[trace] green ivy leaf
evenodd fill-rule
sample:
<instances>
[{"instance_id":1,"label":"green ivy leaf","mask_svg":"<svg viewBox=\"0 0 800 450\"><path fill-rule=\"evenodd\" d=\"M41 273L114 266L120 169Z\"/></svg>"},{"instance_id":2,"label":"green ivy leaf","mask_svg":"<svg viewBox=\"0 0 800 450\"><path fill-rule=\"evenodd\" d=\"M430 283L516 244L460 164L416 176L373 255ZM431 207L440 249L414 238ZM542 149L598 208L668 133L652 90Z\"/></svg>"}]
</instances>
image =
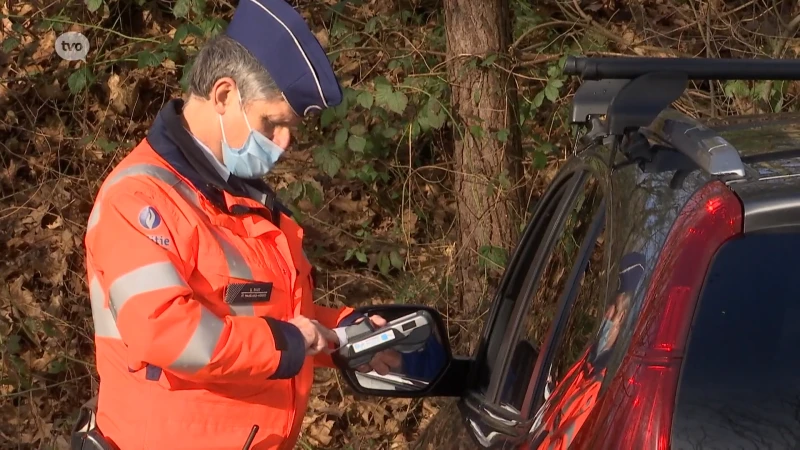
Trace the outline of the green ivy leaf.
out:
<instances>
[{"instance_id":1,"label":"green ivy leaf","mask_svg":"<svg viewBox=\"0 0 800 450\"><path fill-rule=\"evenodd\" d=\"M366 139L360 136L355 135L351 135L348 140L348 145L350 149L354 152L359 153L363 153L365 149L367 143Z\"/></svg>"},{"instance_id":2,"label":"green ivy leaf","mask_svg":"<svg viewBox=\"0 0 800 450\"><path fill-rule=\"evenodd\" d=\"M380 106L395 113L399 114L403 113L407 106L408 102L407 96L403 93L398 91L394 91L391 86L381 84L376 86L375 102Z\"/></svg>"},{"instance_id":3,"label":"green ivy leaf","mask_svg":"<svg viewBox=\"0 0 800 450\"><path fill-rule=\"evenodd\" d=\"M48 366L48 370L47 370L49 374L57 374L65 372L67 369L66 359L60 358L50 362Z\"/></svg>"},{"instance_id":4,"label":"green ivy leaf","mask_svg":"<svg viewBox=\"0 0 800 450\"><path fill-rule=\"evenodd\" d=\"M358 94L357 101L362 107L368 110L370 109L374 103L374 99L373 94L367 91L363 91Z\"/></svg>"},{"instance_id":5,"label":"green ivy leaf","mask_svg":"<svg viewBox=\"0 0 800 450\"><path fill-rule=\"evenodd\" d=\"M359 249L355 251L355 255L358 261L362 262L363 263L367 263L368 259L366 253Z\"/></svg>"},{"instance_id":6,"label":"green ivy leaf","mask_svg":"<svg viewBox=\"0 0 800 450\"><path fill-rule=\"evenodd\" d=\"M304 186L301 182L297 181L292 181L294 182L289 183L287 187L281 190L285 193L286 197L287 195L286 199L291 202L296 200L302 195Z\"/></svg>"},{"instance_id":7,"label":"green ivy leaf","mask_svg":"<svg viewBox=\"0 0 800 450\"><path fill-rule=\"evenodd\" d=\"M383 137L387 138L388 139L392 139L398 132L398 130L392 127L388 127L382 132Z\"/></svg>"},{"instance_id":8,"label":"green ivy leaf","mask_svg":"<svg viewBox=\"0 0 800 450\"><path fill-rule=\"evenodd\" d=\"M544 90L544 94L551 102L555 102L558 98L559 94L558 88L554 86L553 85L552 83L548 83Z\"/></svg>"},{"instance_id":9,"label":"green ivy leaf","mask_svg":"<svg viewBox=\"0 0 800 450\"><path fill-rule=\"evenodd\" d=\"M376 76L373 80L373 82L376 88L376 92L378 89L379 91L381 86L388 87L392 88L391 87L391 83L385 76L379 75L381 76Z\"/></svg>"},{"instance_id":10,"label":"green ivy leaf","mask_svg":"<svg viewBox=\"0 0 800 450\"><path fill-rule=\"evenodd\" d=\"M499 56L496 54L491 54L483 60L480 64L483 67L487 67L492 65L497 58Z\"/></svg>"},{"instance_id":11,"label":"green ivy leaf","mask_svg":"<svg viewBox=\"0 0 800 450\"><path fill-rule=\"evenodd\" d=\"M364 30L365 33L370 34L374 33L378 25L379 16L375 16L371 18L370 19L367 23Z\"/></svg>"},{"instance_id":12,"label":"green ivy leaf","mask_svg":"<svg viewBox=\"0 0 800 450\"><path fill-rule=\"evenodd\" d=\"M433 129L439 129L445 124L447 120L447 116L445 112L441 107L435 108L439 111L433 111L434 107L433 104L431 108L432 112L428 117L428 122Z\"/></svg>"},{"instance_id":13,"label":"green ivy leaf","mask_svg":"<svg viewBox=\"0 0 800 450\"><path fill-rule=\"evenodd\" d=\"M97 137L96 143L102 150L106 155L113 152L119 147L119 143L110 141L101 137Z\"/></svg>"},{"instance_id":14,"label":"green ivy leaf","mask_svg":"<svg viewBox=\"0 0 800 450\"><path fill-rule=\"evenodd\" d=\"M9 352L9 353L13 355L18 353L21 349L21 344L20 346L21 339L19 335L13 334L6 340L6 348Z\"/></svg>"},{"instance_id":15,"label":"green ivy leaf","mask_svg":"<svg viewBox=\"0 0 800 450\"><path fill-rule=\"evenodd\" d=\"M544 99L545 91L546 90L542 90L537 93L533 100L533 105L537 108L539 108L542 104Z\"/></svg>"},{"instance_id":16,"label":"green ivy leaf","mask_svg":"<svg viewBox=\"0 0 800 450\"><path fill-rule=\"evenodd\" d=\"M476 125L473 125L469 127L470 133L477 139L482 139L484 135L484 131L480 126Z\"/></svg>"},{"instance_id":17,"label":"green ivy leaf","mask_svg":"<svg viewBox=\"0 0 800 450\"><path fill-rule=\"evenodd\" d=\"M331 124L334 120L336 118L336 114L334 110L330 108L326 108L322 113L320 119L320 127L324 128Z\"/></svg>"},{"instance_id":18,"label":"green ivy leaf","mask_svg":"<svg viewBox=\"0 0 800 450\"><path fill-rule=\"evenodd\" d=\"M355 135L362 136L366 134L367 132L367 128L362 124L356 124L350 127L350 133Z\"/></svg>"},{"instance_id":19,"label":"green ivy leaf","mask_svg":"<svg viewBox=\"0 0 800 450\"><path fill-rule=\"evenodd\" d=\"M206 6L206 0L192 0L192 9L194 13L201 16L204 14Z\"/></svg>"},{"instance_id":20,"label":"green ivy leaf","mask_svg":"<svg viewBox=\"0 0 800 450\"><path fill-rule=\"evenodd\" d=\"M391 251L389 255L390 261L392 266L400 270L402 270L404 264L403 260L397 251L393 250L394 251Z\"/></svg>"},{"instance_id":21,"label":"green ivy leaf","mask_svg":"<svg viewBox=\"0 0 800 450\"><path fill-rule=\"evenodd\" d=\"M165 60L166 56L164 52L157 52L157 53L145 51L139 53L137 60L138 68L142 69L148 67L157 67Z\"/></svg>"},{"instance_id":22,"label":"green ivy leaf","mask_svg":"<svg viewBox=\"0 0 800 450\"><path fill-rule=\"evenodd\" d=\"M538 169L542 169L546 167L547 163L547 157L543 152L539 151L535 151L533 155L533 164L534 168Z\"/></svg>"},{"instance_id":23,"label":"green ivy leaf","mask_svg":"<svg viewBox=\"0 0 800 450\"><path fill-rule=\"evenodd\" d=\"M487 246L483 246L479 248L479 254L481 258L479 262L480 267L501 272L502 272L506 264L507 258L507 251L501 247Z\"/></svg>"},{"instance_id":24,"label":"green ivy leaf","mask_svg":"<svg viewBox=\"0 0 800 450\"><path fill-rule=\"evenodd\" d=\"M101 8L103 5L103 0L85 0L85 4L86 4L88 9L90 12L94 12Z\"/></svg>"},{"instance_id":25,"label":"green ivy leaf","mask_svg":"<svg viewBox=\"0 0 800 450\"><path fill-rule=\"evenodd\" d=\"M341 168L342 164L341 160L334 154L331 151L327 146L321 146L314 149L313 155L315 163L327 174L333 178L338 173Z\"/></svg>"},{"instance_id":26,"label":"green ivy leaf","mask_svg":"<svg viewBox=\"0 0 800 450\"><path fill-rule=\"evenodd\" d=\"M388 275L390 268L391 268L389 258L385 253L383 253L379 256L378 261L378 267L381 273L385 275Z\"/></svg>"},{"instance_id":27,"label":"green ivy leaf","mask_svg":"<svg viewBox=\"0 0 800 450\"><path fill-rule=\"evenodd\" d=\"M178 18L182 18L187 17L190 10L192 6L192 0L177 0L173 7L173 15Z\"/></svg>"},{"instance_id":28,"label":"green ivy leaf","mask_svg":"<svg viewBox=\"0 0 800 450\"><path fill-rule=\"evenodd\" d=\"M2 49L5 53L9 53L10 52L14 49L20 46L20 40L14 37L10 37L2 42Z\"/></svg>"},{"instance_id":29,"label":"green ivy leaf","mask_svg":"<svg viewBox=\"0 0 800 450\"><path fill-rule=\"evenodd\" d=\"M348 138L349 133L347 129L342 128L337 131L335 136L334 143L335 148L343 148Z\"/></svg>"},{"instance_id":30,"label":"green ivy leaf","mask_svg":"<svg viewBox=\"0 0 800 450\"><path fill-rule=\"evenodd\" d=\"M190 60L185 66L184 64L182 75L179 83L184 91L188 90L189 79L189 75L191 71L191 67L194 65L194 60Z\"/></svg>"},{"instance_id":31,"label":"green ivy leaf","mask_svg":"<svg viewBox=\"0 0 800 450\"><path fill-rule=\"evenodd\" d=\"M544 142L536 148L536 151L540 152L546 155L554 153L556 150L556 148L552 143L548 142Z\"/></svg>"},{"instance_id":32,"label":"green ivy leaf","mask_svg":"<svg viewBox=\"0 0 800 450\"><path fill-rule=\"evenodd\" d=\"M206 36L213 37L219 34L225 30L228 24L226 21L218 17L207 19L201 21L200 26Z\"/></svg>"},{"instance_id":33,"label":"green ivy leaf","mask_svg":"<svg viewBox=\"0 0 800 450\"><path fill-rule=\"evenodd\" d=\"M309 182L305 182L303 185L305 193L305 197L310 201L311 201L314 206L318 207L322 204L323 198L323 194L313 183Z\"/></svg>"},{"instance_id":34,"label":"green ivy leaf","mask_svg":"<svg viewBox=\"0 0 800 450\"><path fill-rule=\"evenodd\" d=\"M84 66L70 74L68 81L68 86L72 94L77 94L84 90L89 84L93 82L95 78L88 66Z\"/></svg>"},{"instance_id":35,"label":"green ivy leaf","mask_svg":"<svg viewBox=\"0 0 800 450\"><path fill-rule=\"evenodd\" d=\"M508 129L502 129L498 131L497 130L496 135L498 141L505 143L508 139L510 132Z\"/></svg>"},{"instance_id":36,"label":"green ivy leaf","mask_svg":"<svg viewBox=\"0 0 800 450\"><path fill-rule=\"evenodd\" d=\"M186 23L181 25L177 28L173 38L173 43L179 43L189 35L191 34L198 37L203 37L204 33L203 29L192 23Z\"/></svg>"}]
</instances>

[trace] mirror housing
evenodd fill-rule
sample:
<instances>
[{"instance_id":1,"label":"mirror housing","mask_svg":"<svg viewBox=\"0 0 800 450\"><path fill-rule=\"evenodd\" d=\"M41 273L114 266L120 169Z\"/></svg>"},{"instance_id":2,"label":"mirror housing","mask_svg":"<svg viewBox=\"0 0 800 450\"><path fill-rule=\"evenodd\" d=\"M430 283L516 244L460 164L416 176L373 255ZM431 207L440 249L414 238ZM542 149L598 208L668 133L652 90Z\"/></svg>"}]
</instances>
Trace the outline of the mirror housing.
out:
<instances>
[{"instance_id":1,"label":"mirror housing","mask_svg":"<svg viewBox=\"0 0 800 450\"><path fill-rule=\"evenodd\" d=\"M435 309L421 305L375 305L357 308L355 312L365 317L380 316L388 323L381 327L367 327L364 318L349 326L347 344L341 347L332 355L334 362L350 386L357 392L365 395L395 397L462 396L467 390L467 374L471 367L471 360L466 358L454 358L447 337L447 331L441 316Z\"/></svg>"}]
</instances>

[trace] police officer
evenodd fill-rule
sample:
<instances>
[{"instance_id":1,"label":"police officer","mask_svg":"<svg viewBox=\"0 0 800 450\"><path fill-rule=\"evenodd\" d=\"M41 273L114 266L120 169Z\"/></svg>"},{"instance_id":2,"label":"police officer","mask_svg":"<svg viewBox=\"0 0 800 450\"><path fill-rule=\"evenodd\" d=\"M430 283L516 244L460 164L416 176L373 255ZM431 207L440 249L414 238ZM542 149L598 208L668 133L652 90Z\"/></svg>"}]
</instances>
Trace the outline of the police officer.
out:
<instances>
[{"instance_id":1,"label":"police officer","mask_svg":"<svg viewBox=\"0 0 800 450\"><path fill-rule=\"evenodd\" d=\"M294 448L308 400L315 366L334 367L325 347L337 344L332 328L353 322L355 315L350 308L331 309L313 304L312 268L303 251L303 231L262 180L289 145L292 127L308 115L339 104L343 95L325 53L299 14L283 0L241 0L226 33L210 40L199 53L189 74L188 97L169 101L159 113L145 138L103 181L87 224L85 261L95 330L96 364L100 379L99 395L84 409L73 434L74 448L165 449L232 449L245 447L258 450Z\"/></svg>"}]
</instances>

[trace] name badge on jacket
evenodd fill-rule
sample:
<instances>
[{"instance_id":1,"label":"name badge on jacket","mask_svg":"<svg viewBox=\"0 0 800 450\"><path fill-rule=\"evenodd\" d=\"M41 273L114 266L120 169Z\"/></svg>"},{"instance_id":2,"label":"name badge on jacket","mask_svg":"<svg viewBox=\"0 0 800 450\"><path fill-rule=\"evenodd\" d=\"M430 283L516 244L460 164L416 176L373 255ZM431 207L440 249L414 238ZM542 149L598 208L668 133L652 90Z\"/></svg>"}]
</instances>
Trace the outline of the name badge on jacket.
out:
<instances>
[{"instance_id":1,"label":"name badge on jacket","mask_svg":"<svg viewBox=\"0 0 800 450\"><path fill-rule=\"evenodd\" d=\"M230 284L226 287L225 300L228 304L236 304L260 302L266 302L270 300L273 284L270 282L256 282L252 283L234 283Z\"/></svg>"}]
</instances>

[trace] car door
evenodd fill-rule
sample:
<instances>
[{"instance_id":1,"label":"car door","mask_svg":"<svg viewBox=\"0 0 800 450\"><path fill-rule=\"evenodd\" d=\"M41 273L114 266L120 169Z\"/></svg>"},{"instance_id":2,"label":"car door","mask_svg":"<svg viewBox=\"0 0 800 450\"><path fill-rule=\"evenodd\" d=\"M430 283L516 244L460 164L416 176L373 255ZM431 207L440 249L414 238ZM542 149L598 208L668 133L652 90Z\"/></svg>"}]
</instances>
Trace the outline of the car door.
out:
<instances>
[{"instance_id":1,"label":"car door","mask_svg":"<svg viewBox=\"0 0 800 450\"><path fill-rule=\"evenodd\" d=\"M555 316L559 293L564 288L569 270L580 248L574 241L563 237L576 230L583 234L589 233L592 217L587 218L585 211L591 211L590 216L604 207L605 180L602 175L592 175L591 170L584 160L576 158L567 164L557 175L539 201L513 253L492 305L475 358L474 370L469 375L473 389L458 405L458 411L454 402L443 401L441 410L429 423L418 439L414 448L423 449L450 449L475 447L478 442L483 446L517 439L527 435L530 425L525 425L520 412L525 394L538 358L538 348ZM511 350L519 340L518 335L521 327L526 327L526 336L537 341L536 349L528 347L515 352ZM561 262L551 262L553 250L557 243L570 255ZM535 309L531 301L536 291L541 291L536 298L538 302ZM562 288L551 287L550 282L561 282Z\"/></svg>"},{"instance_id":2,"label":"car door","mask_svg":"<svg viewBox=\"0 0 800 450\"><path fill-rule=\"evenodd\" d=\"M590 336L600 325L600 312L585 308L586 314L574 314L570 325L572 333L565 335L571 307L576 298L592 299L594 304L602 305L608 264L605 247L608 180L605 164L594 158L576 158L564 168L541 201L514 254L494 304L477 355L475 388L462 399L460 406L468 428L479 445L507 447L520 444L534 425L534 415L546 399L566 376L569 368L580 356L580 350L588 345ZM558 345L566 342L568 351L556 353ZM600 293L579 295L581 291Z\"/></svg>"}]
</instances>

